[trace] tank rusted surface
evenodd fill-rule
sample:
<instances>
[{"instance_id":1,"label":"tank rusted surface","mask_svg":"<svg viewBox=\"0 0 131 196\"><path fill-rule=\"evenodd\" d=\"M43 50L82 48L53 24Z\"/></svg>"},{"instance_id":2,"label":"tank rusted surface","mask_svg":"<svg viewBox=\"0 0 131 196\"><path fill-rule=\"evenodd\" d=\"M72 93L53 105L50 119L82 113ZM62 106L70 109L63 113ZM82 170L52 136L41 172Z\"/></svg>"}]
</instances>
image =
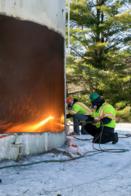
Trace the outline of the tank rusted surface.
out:
<instances>
[{"instance_id":1,"label":"tank rusted surface","mask_svg":"<svg viewBox=\"0 0 131 196\"><path fill-rule=\"evenodd\" d=\"M35 122L39 120L45 119L50 115L54 117L55 124L57 125L50 130L50 126L47 125L44 131L62 131L58 124L61 124L61 119L64 114L64 38L58 33L54 31L49 29L45 26L29 21L23 21L18 18L0 15L0 132L10 132L13 126L19 125L25 123Z\"/></svg>"}]
</instances>

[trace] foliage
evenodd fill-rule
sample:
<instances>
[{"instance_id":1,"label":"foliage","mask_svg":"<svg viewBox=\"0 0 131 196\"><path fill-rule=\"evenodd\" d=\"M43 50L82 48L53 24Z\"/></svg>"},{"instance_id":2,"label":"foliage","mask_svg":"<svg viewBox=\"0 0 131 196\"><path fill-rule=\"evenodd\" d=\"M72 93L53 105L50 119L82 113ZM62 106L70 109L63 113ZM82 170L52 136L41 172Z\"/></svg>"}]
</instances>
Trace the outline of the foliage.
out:
<instances>
[{"instance_id":1,"label":"foliage","mask_svg":"<svg viewBox=\"0 0 131 196\"><path fill-rule=\"evenodd\" d=\"M97 90L101 94L105 96L110 102L114 104L118 102L122 101L130 105L131 101L131 62L130 54L131 32L130 28L131 20L131 15L129 7L128 1L124 0L113 0L115 1L107 0L71 0L71 18L70 25L71 53L67 57L67 84L74 83L78 86L84 85L83 93L80 94L82 99L88 94L92 91Z\"/></svg>"},{"instance_id":2,"label":"foliage","mask_svg":"<svg viewBox=\"0 0 131 196\"><path fill-rule=\"evenodd\" d=\"M127 106L123 109L119 110L118 109L116 114L117 118L117 121L126 121L131 122L131 107L130 106Z\"/></svg>"}]
</instances>

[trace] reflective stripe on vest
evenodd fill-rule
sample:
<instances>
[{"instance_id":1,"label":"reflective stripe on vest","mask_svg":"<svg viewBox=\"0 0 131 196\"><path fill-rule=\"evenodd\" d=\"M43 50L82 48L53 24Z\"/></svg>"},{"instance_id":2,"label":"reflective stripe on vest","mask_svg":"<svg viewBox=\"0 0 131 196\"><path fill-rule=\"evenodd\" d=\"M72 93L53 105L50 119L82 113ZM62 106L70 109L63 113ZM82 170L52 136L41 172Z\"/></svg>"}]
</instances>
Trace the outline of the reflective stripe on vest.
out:
<instances>
[{"instance_id":1,"label":"reflective stripe on vest","mask_svg":"<svg viewBox=\"0 0 131 196\"><path fill-rule=\"evenodd\" d=\"M105 117L109 117L111 120L111 122L107 123L105 126L109 127L114 128L116 123L115 120L115 112L116 114L115 110L112 105L108 104L109 103L104 103L100 108L98 111L94 111L94 116L93 117L97 119L98 118L100 120L104 118ZM95 124L96 127L100 127L100 122L98 122L96 123ZM106 110L108 111L105 111Z\"/></svg>"},{"instance_id":2,"label":"reflective stripe on vest","mask_svg":"<svg viewBox=\"0 0 131 196\"><path fill-rule=\"evenodd\" d=\"M92 113L91 111L87 106L80 102L77 102L77 104L79 104L83 109L87 111L86 115L87 114L88 115Z\"/></svg>"},{"instance_id":3,"label":"reflective stripe on vest","mask_svg":"<svg viewBox=\"0 0 131 196\"><path fill-rule=\"evenodd\" d=\"M99 118L101 119L107 117L112 118L110 119L115 120L116 119L114 115L112 114L106 113L108 114L105 114Z\"/></svg>"},{"instance_id":4,"label":"reflective stripe on vest","mask_svg":"<svg viewBox=\"0 0 131 196\"><path fill-rule=\"evenodd\" d=\"M74 112L79 114L90 115L91 114L91 110L84 104L80 102L76 102L73 106L72 108Z\"/></svg>"},{"instance_id":5,"label":"reflective stripe on vest","mask_svg":"<svg viewBox=\"0 0 131 196\"><path fill-rule=\"evenodd\" d=\"M113 120L115 120L115 114L109 113L106 112L105 115L103 109L104 107L110 105L108 103L104 103L100 108L99 113L99 115L100 113L99 118L102 119L106 117L108 117L112 119Z\"/></svg>"}]
</instances>

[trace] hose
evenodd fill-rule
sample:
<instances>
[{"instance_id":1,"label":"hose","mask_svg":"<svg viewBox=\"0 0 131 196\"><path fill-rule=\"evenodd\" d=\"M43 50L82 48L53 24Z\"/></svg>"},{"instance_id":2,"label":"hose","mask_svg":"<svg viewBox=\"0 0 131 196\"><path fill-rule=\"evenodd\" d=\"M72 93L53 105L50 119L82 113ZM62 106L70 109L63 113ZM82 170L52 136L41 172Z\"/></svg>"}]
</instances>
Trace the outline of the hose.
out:
<instances>
[{"instance_id":1,"label":"hose","mask_svg":"<svg viewBox=\"0 0 131 196\"><path fill-rule=\"evenodd\" d=\"M0 167L0 170L10 168L20 167L24 167L28 166L35 165L43 163L60 163L72 161L83 158L86 156L92 156L100 153L102 152L98 152L97 150L97 152L93 150L94 151L89 151L87 152L83 155L81 155L77 157L73 157L68 159L54 160L55 159L45 160L40 161L25 163L27 164L14 164ZM62 152L61 150L60 153Z\"/></svg>"},{"instance_id":2,"label":"hose","mask_svg":"<svg viewBox=\"0 0 131 196\"><path fill-rule=\"evenodd\" d=\"M93 149L99 151L103 152L116 153L122 153L130 151L128 150L130 149L118 148L120 149L116 148L118 149L114 148L108 148L106 149L101 147L101 142L103 131L104 126L102 126L102 129L99 135L96 137L94 142L99 138L100 138L99 143L99 148L96 148L94 143L92 143L92 145ZM131 137L131 134L125 134L126 137L123 138L127 138Z\"/></svg>"},{"instance_id":3,"label":"hose","mask_svg":"<svg viewBox=\"0 0 131 196\"><path fill-rule=\"evenodd\" d=\"M72 161L86 157L93 156L100 153L104 152L117 153L123 153L129 151L129 149L122 149L124 148L116 149L112 148L110 149L106 149L102 148L100 142L99 145L99 149L94 146L94 143L92 143L92 146L94 150L86 152L84 155L80 155L76 157L71 157L70 153L66 152L66 154L69 158L70 159L53 160L55 159L45 160L40 161L25 163L27 164L14 164L0 167L0 171L2 169L12 168L19 167L24 167L28 166L35 165L43 163L60 163ZM122 134L126 137L123 138L127 138L131 137L131 134ZM76 139L85 141L90 140L92 139L79 139L81 138L73 137ZM57 149L53 149L60 153L65 153L65 151L61 151ZM100 138L102 134L102 132L101 132L99 136Z\"/></svg>"},{"instance_id":4,"label":"hose","mask_svg":"<svg viewBox=\"0 0 131 196\"><path fill-rule=\"evenodd\" d=\"M84 139L80 138L74 136L75 139L82 141L89 141L93 139L89 138L91 139L87 138L82 138Z\"/></svg>"},{"instance_id":5,"label":"hose","mask_svg":"<svg viewBox=\"0 0 131 196\"><path fill-rule=\"evenodd\" d=\"M100 143L101 141L100 139L99 144L99 148L96 148L94 143L92 143L92 148L97 151L106 152L119 153L123 153L129 151L129 149L125 149L121 148L117 149L113 148L109 149L110 148L106 149L102 148ZM74 136L75 139L82 141L88 141L93 140L88 138L86 139L82 139ZM127 138L131 137L131 134L121 134L124 135L118 138ZM100 135L99 135L94 139L96 140L100 137L101 139L102 135L102 131L101 130Z\"/></svg>"}]
</instances>

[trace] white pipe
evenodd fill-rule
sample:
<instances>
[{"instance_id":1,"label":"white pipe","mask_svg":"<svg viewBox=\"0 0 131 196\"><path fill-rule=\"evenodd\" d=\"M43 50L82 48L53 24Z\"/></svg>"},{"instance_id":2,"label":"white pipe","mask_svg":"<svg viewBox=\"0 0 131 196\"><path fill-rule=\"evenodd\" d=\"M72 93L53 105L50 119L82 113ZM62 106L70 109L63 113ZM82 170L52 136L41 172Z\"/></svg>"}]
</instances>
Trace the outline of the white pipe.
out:
<instances>
[{"instance_id":1,"label":"white pipe","mask_svg":"<svg viewBox=\"0 0 131 196\"><path fill-rule=\"evenodd\" d=\"M45 139L45 151L48 151L48 132L46 132L44 133Z\"/></svg>"},{"instance_id":2,"label":"white pipe","mask_svg":"<svg viewBox=\"0 0 131 196\"><path fill-rule=\"evenodd\" d=\"M70 54L70 6L71 0L68 0L68 54Z\"/></svg>"}]
</instances>

